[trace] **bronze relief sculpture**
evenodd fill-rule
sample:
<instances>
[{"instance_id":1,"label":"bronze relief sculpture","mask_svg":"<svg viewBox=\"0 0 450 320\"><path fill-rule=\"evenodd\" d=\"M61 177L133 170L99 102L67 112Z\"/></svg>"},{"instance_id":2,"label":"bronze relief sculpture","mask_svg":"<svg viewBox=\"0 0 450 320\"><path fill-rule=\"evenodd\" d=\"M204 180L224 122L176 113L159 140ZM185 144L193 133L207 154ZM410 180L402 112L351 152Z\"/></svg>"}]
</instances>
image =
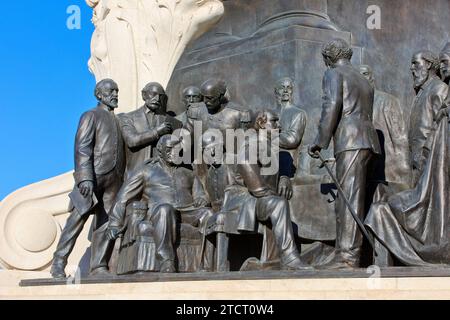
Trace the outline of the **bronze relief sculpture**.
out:
<instances>
[{"instance_id":1,"label":"bronze relief sculpture","mask_svg":"<svg viewBox=\"0 0 450 320\"><path fill-rule=\"evenodd\" d=\"M105 79L98 83L95 90L95 95L98 100L98 106L82 115L76 136L75 149L75 186L71 196L72 211L63 230L55 253L51 271L52 277L61 278L65 277L64 269L67 263L68 257L73 249L77 238L91 214L95 214L91 251L91 259L90 266L91 274L107 274L109 259L113 249L114 242L107 238L105 233L108 220L108 213L114 202L122 182L125 166L125 154L124 145L118 121L113 111L118 105L118 96L119 88L113 80Z\"/></svg>"},{"instance_id":2,"label":"bronze relief sculpture","mask_svg":"<svg viewBox=\"0 0 450 320\"><path fill-rule=\"evenodd\" d=\"M273 78L259 79L259 73L234 78L222 77L232 71L222 72L212 64L205 65L200 80L189 75L182 79L182 112L176 117L170 113L168 97L178 94L153 81L141 90L145 104L135 111L115 117L119 89L112 79L99 81L96 88L98 107L82 115L77 133L75 149L75 186L71 196L73 208L54 256L51 276L64 279L67 259L89 215L95 215L90 268L93 276L110 275L109 266L119 275L153 272L170 273L229 272L232 259L243 247L231 245L233 236L256 235L262 246L261 254L247 260L239 270L272 270L317 272L311 265L327 270L344 269L353 270L370 264L432 267L450 264L449 229L449 120L450 44L446 45L438 57L430 51L420 51L412 56L411 69L416 93L408 126L400 102L380 80L377 88L374 73L378 66L359 65L363 62L359 50L342 39L334 39L328 33L316 42L325 44L321 50L309 52L305 42L301 42L302 51L296 59L303 63L295 66L310 75L309 59L320 52L327 69L323 77L323 101L320 123L312 111L319 85L306 83L281 62L273 70ZM286 7L272 4L266 8L269 20L257 28L256 39L263 45L267 35L277 29L278 22L285 14L270 14L274 10L284 10L290 7L290 1L285 1ZM307 207L316 206L329 215L324 218L310 219L318 225L301 224L303 219L297 219ZM303 248L315 241L327 247L318 263L310 256L304 259ZM184 148L191 147L175 131L182 128L201 152L192 159L183 156ZM286 13L287 21L307 21L293 13ZM117 260L111 258L115 241L119 247ZM374 248L363 246L365 236ZM297 230L309 229L310 238ZM319 9L326 10L326 3L320 0ZM302 99L294 99L300 86ZM334 158L324 159L326 149ZM259 99L246 99L250 92ZM233 1L233 6L251 8ZM362 261L364 254L375 260ZM307 26L297 23L291 30ZM271 154L271 162L261 160ZM217 52L217 47L203 49ZM200 88L190 85L203 82ZM211 132L222 137L217 140ZM238 132L245 134L241 141ZM355 68L351 61L359 62Z\"/></svg>"}]
</instances>

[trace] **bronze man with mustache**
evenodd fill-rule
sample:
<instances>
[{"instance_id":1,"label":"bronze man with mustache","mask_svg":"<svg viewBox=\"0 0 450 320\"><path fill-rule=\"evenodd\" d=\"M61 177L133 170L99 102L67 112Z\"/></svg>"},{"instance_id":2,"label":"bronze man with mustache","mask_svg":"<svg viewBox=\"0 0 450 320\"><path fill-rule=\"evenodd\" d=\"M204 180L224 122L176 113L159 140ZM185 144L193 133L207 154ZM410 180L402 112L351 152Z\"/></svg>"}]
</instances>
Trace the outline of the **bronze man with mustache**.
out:
<instances>
[{"instance_id":1,"label":"bronze man with mustache","mask_svg":"<svg viewBox=\"0 0 450 320\"><path fill-rule=\"evenodd\" d=\"M448 94L448 86L440 80L437 74L439 67L439 60L431 51L420 51L413 55L411 63L411 70L414 80L414 88L417 94L414 100L410 117L409 144L412 162L413 172L413 185L416 185L425 165L431 147L429 138L434 129L434 124Z\"/></svg>"},{"instance_id":2,"label":"bronze man with mustache","mask_svg":"<svg viewBox=\"0 0 450 320\"><path fill-rule=\"evenodd\" d=\"M186 109L185 111L176 117L179 121L180 121L185 125L187 121L187 117L188 109L190 108L191 104L198 103L202 102L203 100L203 96L202 96L199 88L194 86L188 86L183 90L182 95L182 102Z\"/></svg>"},{"instance_id":3,"label":"bronze man with mustache","mask_svg":"<svg viewBox=\"0 0 450 320\"><path fill-rule=\"evenodd\" d=\"M204 225L212 214L211 209L205 207L207 200L206 194L200 182L192 171L177 163L177 158L179 154L181 140L173 135L164 135L157 144L158 157L147 161L137 170L133 171L131 175L124 183L117 196L116 201L110 213L107 235L110 239L117 239L122 232L125 224L127 206L133 199L140 198L147 204L148 208L146 219L154 228L153 236L155 241L157 257L160 265L160 273L171 273L176 272L175 265L175 251L174 247L177 236L176 225L178 221L189 224L202 230Z\"/></svg>"},{"instance_id":4,"label":"bronze man with mustache","mask_svg":"<svg viewBox=\"0 0 450 320\"><path fill-rule=\"evenodd\" d=\"M66 278L65 270L67 260L75 245L77 239L90 215L95 213L94 226L94 232L92 238L90 270L92 274L108 274L108 264L114 245L105 235L108 218L108 213L121 186L123 178L125 163L124 145L117 118L113 112L118 106L118 86L112 79L105 79L98 83L95 90L95 95L98 100L98 106L82 115L76 136L75 153L75 187L70 196L72 209L70 215L62 232L54 257L51 273L54 278Z\"/></svg>"},{"instance_id":5,"label":"bronze man with mustache","mask_svg":"<svg viewBox=\"0 0 450 320\"><path fill-rule=\"evenodd\" d=\"M119 115L122 133L127 147L127 176L130 176L131 172L148 160L155 156L154 150L158 141L163 135L172 133L176 129L182 126L181 122L167 114L167 96L163 87L159 83L151 82L145 86L142 92L142 97L145 102L144 106L130 113Z\"/></svg>"}]
</instances>

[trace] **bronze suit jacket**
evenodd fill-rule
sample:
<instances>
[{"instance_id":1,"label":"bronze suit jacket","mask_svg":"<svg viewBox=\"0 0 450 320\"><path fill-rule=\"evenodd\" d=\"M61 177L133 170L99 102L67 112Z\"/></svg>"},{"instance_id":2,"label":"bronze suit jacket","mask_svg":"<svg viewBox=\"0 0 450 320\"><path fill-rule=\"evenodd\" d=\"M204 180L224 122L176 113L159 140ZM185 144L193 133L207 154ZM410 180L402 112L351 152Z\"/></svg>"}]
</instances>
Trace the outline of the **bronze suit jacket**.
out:
<instances>
[{"instance_id":1,"label":"bronze suit jacket","mask_svg":"<svg viewBox=\"0 0 450 320\"><path fill-rule=\"evenodd\" d=\"M77 187L82 181L96 181L96 176L106 174L115 169L122 175L125 163L124 145L117 119L113 112L108 111L103 107L99 106L83 114L80 120L76 136L75 147L75 171L74 176Z\"/></svg>"},{"instance_id":2,"label":"bronze suit jacket","mask_svg":"<svg viewBox=\"0 0 450 320\"><path fill-rule=\"evenodd\" d=\"M326 71L323 81L324 100L318 135L316 139L316 144L324 149L328 148L331 138L334 137L334 151L335 155L345 151L368 149L375 153L380 154L380 146L377 134L372 122L372 118L374 97L374 90L366 79L348 62Z\"/></svg>"},{"instance_id":3,"label":"bronze suit jacket","mask_svg":"<svg viewBox=\"0 0 450 320\"><path fill-rule=\"evenodd\" d=\"M178 123L174 129L180 128L183 125L179 121L169 115L161 115L153 113L145 106L126 114L120 114L119 117L122 133L127 147L127 176L129 176L132 171L136 169L146 161L154 157L154 149L159 139L159 135L156 131L157 127L167 120L173 123Z\"/></svg>"}]
</instances>

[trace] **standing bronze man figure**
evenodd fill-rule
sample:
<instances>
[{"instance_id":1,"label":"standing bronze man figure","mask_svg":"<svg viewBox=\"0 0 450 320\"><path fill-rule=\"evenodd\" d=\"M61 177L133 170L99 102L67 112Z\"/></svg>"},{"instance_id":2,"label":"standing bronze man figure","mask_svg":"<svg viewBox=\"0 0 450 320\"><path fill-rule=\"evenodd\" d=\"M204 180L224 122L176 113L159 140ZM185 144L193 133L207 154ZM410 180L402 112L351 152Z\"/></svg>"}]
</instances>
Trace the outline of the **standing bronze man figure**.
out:
<instances>
[{"instance_id":1,"label":"standing bronze man figure","mask_svg":"<svg viewBox=\"0 0 450 320\"><path fill-rule=\"evenodd\" d=\"M350 204L360 219L364 219L365 211L365 200L367 165L373 153L380 154L380 147L377 135L372 120L374 90L369 83L350 62L353 52L352 48L343 40L337 39L325 45L322 51L325 63L329 69L325 73L323 81L324 100L318 135L314 143L309 150L310 156L317 157L320 150L328 148L331 138L334 137L334 151L336 159L336 174L344 192L347 196ZM343 198L339 196L336 203L337 225L336 252L334 259L323 267L330 268L350 268L357 267L360 259L363 237Z\"/></svg>"},{"instance_id":2,"label":"standing bronze man figure","mask_svg":"<svg viewBox=\"0 0 450 320\"><path fill-rule=\"evenodd\" d=\"M448 93L448 86L440 80L437 74L439 67L439 59L431 51L420 51L413 55L411 63L411 70L414 80L414 88L417 94L412 107L410 119L409 144L411 154L413 171L413 186L417 184L425 166L431 147L432 140L428 138L434 133L434 125L437 119L437 115L442 108Z\"/></svg>"},{"instance_id":3,"label":"standing bronze man figure","mask_svg":"<svg viewBox=\"0 0 450 320\"><path fill-rule=\"evenodd\" d=\"M164 135L172 133L176 128L181 128L182 124L173 117L167 114L167 96L163 87L158 83L153 82L146 85L142 91L142 96L145 103L141 108L127 114L119 115L123 135L127 148L127 176L130 176L131 172L136 169L146 161L155 156L154 150L159 139Z\"/></svg>"},{"instance_id":4,"label":"standing bronze man figure","mask_svg":"<svg viewBox=\"0 0 450 320\"><path fill-rule=\"evenodd\" d=\"M69 256L73 249L76 241L90 215L95 214L91 251L91 274L97 274L108 273L108 262L113 249L114 243L107 238L105 234L108 218L108 213L121 186L123 178L125 164L124 145L117 118L113 112L118 106L118 86L113 80L105 79L98 83L95 90L95 95L99 102L97 107L83 114L81 118L76 136L75 151L75 187L70 196L71 200L72 210L61 235L54 257L51 273L54 278L64 278L66 275L64 270Z\"/></svg>"},{"instance_id":5,"label":"standing bronze man figure","mask_svg":"<svg viewBox=\"0 0 450 320\"><path fill-rule=\"evenodd\" d=\"M281 151L280 156L280 170L283 170L282 175L292 178L298 168L298 160L300 151L300 147L306 127L307 116L305 111L304 111L294 104L294 81L289 78L283 78L276 83L275 90L275 94L280 114L280 134L279 138Z\"/></svg>"},{"instance_id":6,"label":"standing bronze man figure","mask_svg":"<svg viewBox=\"0 0 450 320\"><path fill-rule=\"evenodd\" d=\"M412 189L398 193L390 197L384 202L373 203L365 222L366 226L370 228L377 239L403 264L409 266L441 266L450 264L450 242L449 221L450 211L449 170L450 156L448 122L448 104L444 102L448 88L436 75L439 60L430 52L424 51L413 55L412 69L418 94L415 100L412 112L410 134L411 149L414 153L416 182ZM446 46L440 56L441 64L441 75L444 80L448 80L449 76L450 56L450 46Z\"/></svg>"}]
</instances>

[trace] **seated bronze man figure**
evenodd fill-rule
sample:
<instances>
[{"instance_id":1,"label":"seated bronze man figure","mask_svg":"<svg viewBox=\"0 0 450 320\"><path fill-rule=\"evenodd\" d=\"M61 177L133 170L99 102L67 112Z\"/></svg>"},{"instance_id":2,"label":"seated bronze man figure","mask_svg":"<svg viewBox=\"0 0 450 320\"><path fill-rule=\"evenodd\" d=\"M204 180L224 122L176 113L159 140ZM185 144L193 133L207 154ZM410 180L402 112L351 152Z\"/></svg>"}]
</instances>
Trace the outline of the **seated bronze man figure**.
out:
<instances>
[{"instance_id":1,"label":"seated bronze man figure","mask_svg":"<svg viewBox=\"0 0 450 320\"><path fill-rule=\"evenodd\" d=\"M148 209L146 219L154 228L153 236L156 249L156 253L160 266L160 272L167 273L176 272L175 263L176 257L174 247L177 237L177 225L181 222L200 228L212 214L211 210L205 207L207 203L206 196L201 184L192 171L178 164L177 159L181 140L175 136L167 135L161 138L157 145L159 157L149 161L132 173L130 177L125 182L118 194L116 202L111 211L107 234L111 239L115 239L126 230L125 219L126 207L132 200L139 199L147 203Z\"/></svg>"},{"instance_id":2,"label":"seated bronze man figure","mask_svg":"<svg viewBox=\"0 0 450 320\"><path fill-rule=\"evenodd\" d=\"M219 233L218 248L218 255L227 254L228 247L221 248L220 236L229 233L239 233L258 232L259 222L270 224L274 237L274 242L280 255L280 262L282 270L303 270L312 268L300 260L299 254L295 241L290 216L289 202L285 199L290 197L291 193L290 179L286 177L279 177L278 170L270 174L268 166L259 161L254 162L245 156L252 149L251 144L255 143L259 146L267 143L271 149L271 131L278 129L278 116L276 112L264 111L257 116L254 134L241 147L235 163L230 165L227 160L225 164L228 180L228 185L225 190L222 209L209 223L209 232L213 230ZM266 129L268 133L266 140L258 133ZM222 266L218 260L219 271L225 271L226 263ZM257 159L261 159L260 152L264 149L258 147L258 154ZM205 150L215 147L206 145ZM269 149L266 154L272 154ZM279 194L287 195L284 198Z\"/></svg>"}]
</instances>

